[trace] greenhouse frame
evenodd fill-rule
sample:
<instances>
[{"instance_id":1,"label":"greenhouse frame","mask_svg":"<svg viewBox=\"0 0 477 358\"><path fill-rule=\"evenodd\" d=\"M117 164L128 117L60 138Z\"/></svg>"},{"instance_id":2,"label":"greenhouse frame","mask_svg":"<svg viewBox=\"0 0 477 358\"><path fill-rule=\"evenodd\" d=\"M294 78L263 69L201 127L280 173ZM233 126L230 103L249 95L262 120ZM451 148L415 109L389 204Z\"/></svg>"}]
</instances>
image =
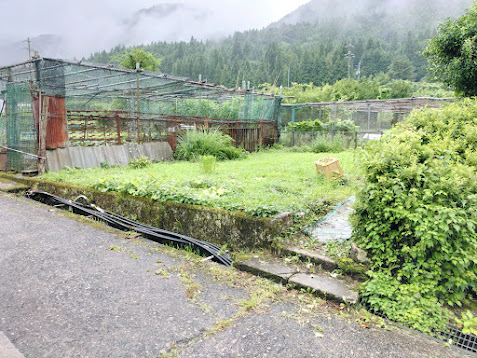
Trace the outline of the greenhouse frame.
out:
<instances>
[{"instance_id":1,"label":"greenhouse frame","mask_svg":"<svg viewBox=\"0 0 477 358\"><path fill-rule=\"evenodd\" d=\"M138 68L134 70L112 65L103 65L46 58L34 57L28 61L10 66L0 67L0 170L20 172L43 172L48 166L46 162L49 152L63 148L84 146L120 146L126 144L140 144L157 142L168 143L174 149L178 138L184 131L199 127L216 128L231 136L236 146L252 151L259 147L276 143L280 124L280 105L281 97L254 91L246 88L230 89L214 84L147 71Z\"/></svg>"}]
</instances>

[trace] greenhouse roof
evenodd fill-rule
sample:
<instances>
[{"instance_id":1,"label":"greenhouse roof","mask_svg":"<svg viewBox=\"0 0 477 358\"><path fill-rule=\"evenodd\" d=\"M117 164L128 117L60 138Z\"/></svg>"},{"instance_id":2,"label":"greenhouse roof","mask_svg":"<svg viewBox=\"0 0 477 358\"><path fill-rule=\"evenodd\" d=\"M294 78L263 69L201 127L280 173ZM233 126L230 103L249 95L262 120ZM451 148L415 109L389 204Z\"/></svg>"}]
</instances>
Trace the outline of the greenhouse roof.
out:
<instances>
[{"instance_id":1,"label":"greenhouse roof","mask_svg":"<svg viewBox=\"0 0 477 358\"><path fill-rule=\"evenodd\" d=\"M170 100L180 98L230 99L231 97L251 95L257 96L274 97L273 95L260 92L255 92L249 89L231 89L215 84L204 81L192 81L186 78L172 76L162 73L147 71L140 69L134 70L112 65L104 65L81 62L75 62L56 59L38 57L25 62L0 68L0 90L4 91L8 82L21 83L38 83L43 92L58 95L98 98L131 98L139 96L143 99L154 100Z\"/></svg>"}]
</instances>

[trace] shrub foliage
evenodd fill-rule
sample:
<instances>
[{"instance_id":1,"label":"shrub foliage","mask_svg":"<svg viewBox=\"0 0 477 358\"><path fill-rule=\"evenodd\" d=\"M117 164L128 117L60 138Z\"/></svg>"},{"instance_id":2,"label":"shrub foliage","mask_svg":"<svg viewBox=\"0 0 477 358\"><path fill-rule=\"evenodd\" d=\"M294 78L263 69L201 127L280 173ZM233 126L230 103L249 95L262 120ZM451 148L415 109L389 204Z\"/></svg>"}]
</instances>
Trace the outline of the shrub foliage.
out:
<instances>
[{"instance_id":1,"label":"shrub foliage","mask_svg":"<svg viewBox=\"0 0 477 358\"><path fill-rule=\"evenodd\" d=\"M379 142L372 144L364 154L365 183L359 194L353 221L356 242L370 254L372 271L361 295L372 309L386 313L390 317L424 331L441 326L446 322L442 311L445 305L460 305L477 292L477 183L476 176L477 154L477 102L472 99L449 105L441 110L425 110L413 113Z\"/></svg>"},{"instance_id":2,"label":"shrub foliage","mask_svg":"<svg viewBox=\"0 0 477 358\"><path fill-rule=\"evenodd\" d=\"M288 123L287 130L290 131L298 131L302 132L307 131L339 131L354 132L359 128L350 120L340 120L327 122L323 122L318 119L313 120L309 119L309 120L297 122L292 122Z\"/></svg>"}]
</instances>

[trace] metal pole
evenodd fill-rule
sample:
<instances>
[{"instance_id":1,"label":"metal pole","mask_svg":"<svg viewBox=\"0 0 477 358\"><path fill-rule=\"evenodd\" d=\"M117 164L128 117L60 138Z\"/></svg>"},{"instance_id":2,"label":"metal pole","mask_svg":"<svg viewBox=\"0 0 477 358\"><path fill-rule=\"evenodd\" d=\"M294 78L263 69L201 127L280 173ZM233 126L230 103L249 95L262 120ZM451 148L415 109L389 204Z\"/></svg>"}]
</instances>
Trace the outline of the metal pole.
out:
<instances>
[{"instance_id":1,"label":"metal pole","mask_svg":"<svg viewBox=\"0 0 477 358\"><path fill-rule=\"evenodd\" d=\"M45 158L38 155L33 154L18 150L11 148L6 146L0 145L0 147L5 149L8 150L20 153L26 155L41 159L43 159Z\"/></svg>"},{"instance_id":2,"label":"metal pole","mask_svg":"<svg viewBox=\"0 0 477 358\"><path fill-rule=\"evenodd\" d=\"M139 93L139 63L136 63L136 104L137 124L137 143L140 144L140 127L139 114L140 110Z\"/></svg>"},{"instance_id":3,"label":"metal pole","mask_svg":"<svg viewBox=\"0 0 477 358\"><path fill-rule=\"evenodd\" d=\"M367 128L369 132L370 126L370 115L371 117L370 107L371 107L369 103L368 106L368 121Z\"/></svg>"}]
</instances>

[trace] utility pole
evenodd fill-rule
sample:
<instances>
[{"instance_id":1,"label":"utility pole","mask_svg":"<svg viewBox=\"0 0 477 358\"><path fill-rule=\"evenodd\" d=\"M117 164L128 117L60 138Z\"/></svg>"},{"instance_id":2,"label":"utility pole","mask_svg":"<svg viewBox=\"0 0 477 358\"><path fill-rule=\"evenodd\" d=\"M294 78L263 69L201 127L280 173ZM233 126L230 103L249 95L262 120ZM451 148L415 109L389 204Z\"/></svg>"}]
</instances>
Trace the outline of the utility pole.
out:
<instances>
[{"instance_id":1,"label":"utility pole","mask_svg":"<svg viewBox=\"0 0 477 358\"><path fill-rule=\"evenodd\" d=\"M30 63L32 59L31 52L31 42L30 38L26 38L28 39L26 40L28 44L29 62L30 60Z\"/></svg>"},{"instance_id":2,"label":"utility pole","mask_svg":"<svg viewBox=\"0 0 477 358\"><path fill-rule=\"evenodd\" d=\"M31 81L33 81L32 68L32 56L31 41L29 37L28 36L27 40L22 41L27 43L27 47L29 60L30 80Z\"/></svg>"}]
</instances>

